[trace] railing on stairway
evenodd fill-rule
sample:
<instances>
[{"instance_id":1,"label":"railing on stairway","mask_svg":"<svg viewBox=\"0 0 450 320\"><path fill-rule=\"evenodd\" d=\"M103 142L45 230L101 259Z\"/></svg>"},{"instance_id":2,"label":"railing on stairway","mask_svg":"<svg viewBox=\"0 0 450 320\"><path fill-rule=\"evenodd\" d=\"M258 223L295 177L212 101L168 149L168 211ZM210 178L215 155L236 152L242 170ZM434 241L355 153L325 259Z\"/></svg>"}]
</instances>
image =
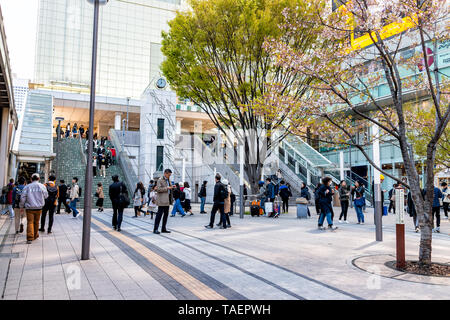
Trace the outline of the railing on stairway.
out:
<instances>
[{"instance_id":1,"label":"railing on stairway","mask_svg":"<svg viewBox=\"0 0 450 320\"><path fill-rule=\"evenodd\" d=\"M116 159L118 163L122 170L124 176L125 182L130 193L133 190L139 181L139 179L136 174L130 159L126 150L122 146L121 142L114 129L109 129L109 135L114 146L116 150Z\"/></svg>"}]
</instances>

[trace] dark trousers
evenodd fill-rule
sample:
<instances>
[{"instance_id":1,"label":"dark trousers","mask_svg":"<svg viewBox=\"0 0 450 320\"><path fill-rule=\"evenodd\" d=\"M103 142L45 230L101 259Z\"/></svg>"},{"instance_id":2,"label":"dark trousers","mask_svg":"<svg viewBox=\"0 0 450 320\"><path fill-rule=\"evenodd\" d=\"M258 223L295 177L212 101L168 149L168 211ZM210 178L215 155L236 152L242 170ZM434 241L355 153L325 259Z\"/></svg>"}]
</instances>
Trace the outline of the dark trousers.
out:
<instances>
[{"instance_id":1,"label":"dark trousers","mask_svg":"<svg viewBox=\"0 0 450 320\"><path fill-rule=\"evenodd\" d=\"M231 226L230 217L229 219L230 214L225 214L226 220L226 224ZM223 223L222 219L222 215L221 218L219 222L219 225Z\"/></svg>"},{"instance_id":2,"label":"dark trousers","mask_svg":"<svg viewBox=\"0 0 450 320\"><path fill-rule=\"evenodd\" d=\"M134 206L135 217L139 216L138 215L138 212L140 212L144 214L145 216L146 212L147 211L142 210L141 207L141 206Z\"/></svg>"},{"instance_id":3,"label":"dark trousers","mask_svg":"<svg viewBox=\"0 0 450 320\"><path fill-rule=\"evenodd\" d=\"M212 227L214 226L215 216L217 211L219 210L220 212L221 217L220 222L221 222L223 227L226 228L226 224L227 218L224 212L224 203L214 203L211 211L210 224L208 224Z\"/></svg>"},{"instance_id":4,"label":"dark trousers","mask_svg":"<svg viewBox=\"0 0 450 320\"><path fill-rule=\"evenodd\" d=\"M283 213L287 213L288 211L289 206L288 203L289 199L287 196L286 198L282 198L282 205Z\"/></svg>"},{"instance_id":5,"label":"dark trousers","mask_svg":"<svg viewBox=\"0 0 450 320\"><path fill-rule=\"evenodd\" d=\"M349 206L349 201L347 200L341 200L341 210L342 210L340 215L339 220L341 220L343 216L345 222L347 218L347 214Z\"/></svg>"},{"instance_id":6,"label":"dark trousers","mask_svg":"<svg viewBox=\"0 0 450 320\"><path fill-rule=\"evenodd\" d=\"M47 212L48 212L49 218L48 232L49 231L53 230L52 229L54 217L55 209L56 208L55 204L51 203L53 204L48 204L44 205L42 212L41 219L41 224L40 229L44 230L45 228L45 224Z\"/></svg>"},{"instance_id":7,"label":"dark trousers","mask_svg":"<svg viewBox=\"0 0 450 320\"><path fill-rule=\"evenodd\" d=\"M97 175L97 167L95 166L93 166L93 176L96 177Z\"/></svg>"},{"instance_id":8,"label":"dark trousers","mask_svg":"<svg viewBox=\"0 0 450 320\"><path fill-rule=\"evenodd\" d=\"M448 216L449 207L450 203L446 202L443 202L443 206L444 214L447 218Z\"/></svg>"},{"instance_id":9,"label":"dark trousers","mask_svg":"<svg viewBox=\"0 0 450 320\"><path fill-rule=\"evenodd\" d=\"M317 200L316 198L315 203L316 214L319 215L321 211L320 205L318 199Z\"/></svg>"},{"instance_id":10,"label":"dark trousers","mask_svg":"<svg viewBox=\"0 0 450 320\"><path fill-rule=\"evenodd\" d=\"M56 214L60 214L61 204L63 204L65 208L65 211L69 213L71 212L70 208L69 208L67 203L66 200L68 199L64 198L58 198L58 204Z\"/></svg>"},{"instance_id":11,"label":"dark trousers","mask_svg":"<svg viewBox=\"0 0 450 320\"><path fill-rule=\"evenodd\" d=\"M394 214L395 214L395 201L390 200L388 211L389 212L391 212L392 209Z\"/></svg>"},{"instance_id":12,"label":"dark trousers","mask_svg":"<svg viewBox=\"0 0 450 320\"><path fill-rule=\"evenodd\" d=\"M123 213L124 209L122 206L113 203L113 212L112 223L113 227L116 227L120 229L123 218Z\"/></svg>"},{"instance_id":13,"label":"dark trousers","mask_svg":"<svg viewBox=\"0 0 450 320\"><path fill-rule=\"evenodd\" d=\"M433 220L435 215L436 217L436 226L439 227L440 227L440 207L433 207L432 210Z\"/></svg>"},{"instance_id":14,"label":"dark trousers","mask_svg":"<svg viewBox=\"0 0 450 320\"><path fill-rule=\"evenodd\" d=\"M159 225L162 217L162 226L161 230L164 231L166 230L166 226L168 218L169 210L169 206L158 206L158 210L155 218L154 231L156 231L159 229Z\"/></svg>"}]
</instances>

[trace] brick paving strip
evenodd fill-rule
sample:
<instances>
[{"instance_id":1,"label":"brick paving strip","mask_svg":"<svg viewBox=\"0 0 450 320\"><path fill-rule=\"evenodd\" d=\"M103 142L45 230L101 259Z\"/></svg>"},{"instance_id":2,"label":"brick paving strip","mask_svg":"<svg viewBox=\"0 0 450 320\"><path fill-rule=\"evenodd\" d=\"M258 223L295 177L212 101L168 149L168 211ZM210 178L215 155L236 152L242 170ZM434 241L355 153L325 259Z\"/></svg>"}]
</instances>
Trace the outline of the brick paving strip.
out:
<instances>
[{"instance_id":1,"label":"brick paving strip","mask_svg":"<svg viewBox=\"0 0 450 320\"><path fill-rule=\"evenodd\" d=\"M154 265L178 282L200 299L207 300L224 300L227 299L183 270L168 261L159 255L150 250L142 244L123 234L118 232L114 232L111 228L107 226L103 223L96 219L92 222L102 230L112 235L133 249L138 252Z\"/></svg>"},{"instance_id":2,"label":"brick paving strip","mask_svg":"<svg viewBox=\"0 0 450 320\"><path fill-rule=\"evenodd\" d=\"M362 298L288 269L283 267L224 246L207 240L198 238L172 229L172 234L168 236L162 236L156 237L146 228L142 225L154 225L149 220L134 219L128 216L124 215L124 224L133 226L132 234L136 234L136 228L143 230L147 237L153 239L162 238L166 241L159 243L160 248L167 243L167 240L172 241L180 245L184 250L189 249L200 253L225 265L248 275L252 280L246 280L247 285L251 286L257 278L257 283L262 282L276 289L278 293L272 296L272 299L282 299L281 292L291 296L287 299L318 299L326 297L328 299L362 299ZM188 244L189 240L195 240L197 245L195 247ZM102 216L106 216L111 217L111 214L107 213L97 216L92 216L97 219ZM139 238L146 237L140 235Z\"/></svg>"}]
</instances>

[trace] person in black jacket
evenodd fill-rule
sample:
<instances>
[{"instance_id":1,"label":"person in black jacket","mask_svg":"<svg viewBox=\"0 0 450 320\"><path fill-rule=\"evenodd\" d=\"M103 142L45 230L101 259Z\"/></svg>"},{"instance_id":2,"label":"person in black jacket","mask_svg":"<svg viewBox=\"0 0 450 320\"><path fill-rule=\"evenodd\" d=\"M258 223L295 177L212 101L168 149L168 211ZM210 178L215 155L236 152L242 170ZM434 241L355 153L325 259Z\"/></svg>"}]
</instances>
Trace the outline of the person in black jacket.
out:
<instances>
[{"instance_id":1,"label":"person in black jacket","mask_svg":"<svg viewBox=\"0 0 450 320\"><path fill-rule=\"evenodd\" d=\"M395 214L395 199L394 194L395 196L395 190L397 187L397 183L392 185L394 186L393 187L388 193L390 203L389 204L388 212L391 213L391 209L392 209L394 214Z\"/></svg>"},{"instance_id":2,"label":"person in black jacket","mask_svg":"<svg viewBox=\"0 0 450 320\"><path fill-rule=\"evenodd\" d=\"M60 180L60 185L58 186L59 190L59 193L57 210L56 214L60 214L61 204L63 204L65 208L65 212L70 214L72 212L71 211L67 203L67 196L68 188L64 180Z\"/></svg>"},{"instance_id":3,"label":"person in black jacket","mask_svg":"<svg viewBox=\"0 0 450 320\"><path fill-rule=\"evenodd\" d=\"M318 191L320 189L321 185L320 181L315 188L314 191L315 200L315 204L316 214L319 215L320 215L321 209L320 211L320 207Z\"/></svg>"},{"instance_id":4,"label":"person in black jacket","mask_svg":"<svg viewBox=\"0 0 450 320\"><path fill-rule=\"evenodd\" d=\"M211 230L214 226L214 222L216 213L219 209L221 216L221 220L222 224L221 229L227 229L226 223L227 219L224 210L224 202L228 195L224 193L228 193L227 189L225 185L221 183L221 178L220 174L216 174L215 179L216 183L214 187L213 206L211 212L210 223L204 227Z\"/></svg>"},{"instance_id":5,"label":"person in black jacket","mask_svg":"<svg viewBox=\"0 0 450 320\"><path fill-rule=\"evenodd\" d=\"M283 213L287 213L288 212L289 204L288 206L289 199L292 195L292 194L288 186L286 185L284 180L283 179L280 183L279 193L282 200L282 207Z\"/></svg>"},{"instance_id":6,"label":"person in black jacket","mask_svg":"<svg viewBox=\"0 0 450 320\"><path fill-rule=\"evenodd\" d=\"M126 193L128 192L125 184L119 181L119 177L116 175L112 176L113 183L109 187L109 196L111 200L113 207L113 212L112 223L114 230L121 231L121 224L123 219L123 215L124 207L120 200L121 196L121 193Z\"/></svg>"},{"instance_id":7,"label":"person in black jacket","mask_svg":"<svg viewBox=\"0 0 450 320\"><path fill-rule=\"evenodd\" d=\"M319 203L321 210L318 223L318 227L320 230L324 230L323 223L326 216L328 228L334 230L338 228L333 226L332 215L332 199L334 191L330 186L332 181L330 177L326 177L322 179L322 184L317 192L319 197Z\"/></svg>"},{"instance_id":8,"label":"person in black jacket","mask_svg":"<svg viewBox=\"0 0 450 320\"><path fill-rule=\"evenodd\" d=\"M207 181L205 180L202 185L200 191L198 195L200 197L201 203L200 208L200 212L201 214L205 214L207 213L204 208L206 200L206 189Z\"/></svg>"}]
</instances>

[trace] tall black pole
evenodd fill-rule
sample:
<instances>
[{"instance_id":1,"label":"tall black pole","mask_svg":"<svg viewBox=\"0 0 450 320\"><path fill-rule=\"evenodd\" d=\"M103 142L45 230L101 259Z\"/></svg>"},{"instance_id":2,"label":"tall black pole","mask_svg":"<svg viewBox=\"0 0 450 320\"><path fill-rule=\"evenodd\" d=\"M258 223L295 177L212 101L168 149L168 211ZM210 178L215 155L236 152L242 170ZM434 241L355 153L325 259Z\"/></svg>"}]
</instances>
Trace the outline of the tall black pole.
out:
<instances>
[{"instance_id":1,"label":"tall black pole","mask_svg":"<svg viewBox=\"0 0 450 320\"><path fill-rule=\"evenodd\" d=\"M98 22L99 14L99 0L95 0L94 5L94 14L93 37L92 57L91 76L90 101L89 116L89 123L88 146L86 166L85 181L83 226L81 260L89 260L90 246L91 213L92 201L92 183L93 175L92 162L94 118L95 104L96 67L97 61Z\"/></svg>"},{"instance_id":2,"label":"tall black pole","mask_svg":"<svg viewBox=\"0 0 450 320\"><path fill-rule=\"evenodd\" d=\"M57 139L57 144L56 161L56 165L55 176L59 179L59 162L60 152L59 154L60 146L60 141L61 129L60 124L61 126L61 121L58 122Z\"/></svg>"}]
</instances>

